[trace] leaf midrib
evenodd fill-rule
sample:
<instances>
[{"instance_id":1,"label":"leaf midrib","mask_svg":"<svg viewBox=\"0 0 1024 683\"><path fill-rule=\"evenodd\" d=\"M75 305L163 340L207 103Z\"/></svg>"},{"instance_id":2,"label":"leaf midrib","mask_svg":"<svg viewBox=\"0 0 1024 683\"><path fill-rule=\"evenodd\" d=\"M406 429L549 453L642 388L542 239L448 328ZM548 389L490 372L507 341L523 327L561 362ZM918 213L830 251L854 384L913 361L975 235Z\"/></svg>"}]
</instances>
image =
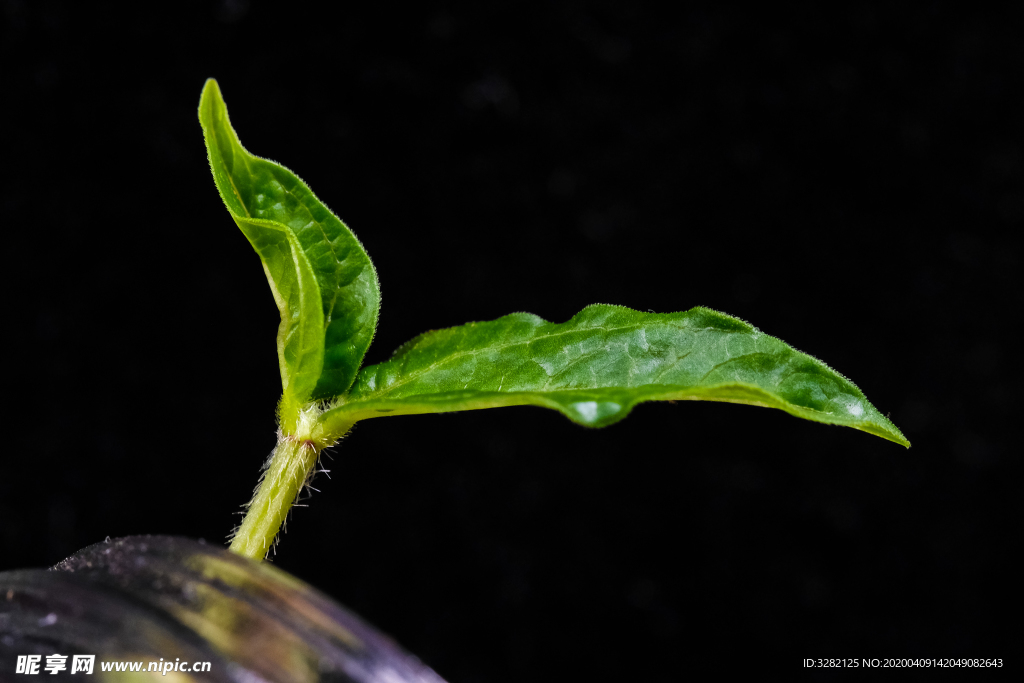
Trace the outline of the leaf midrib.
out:
<instances>
[{"instance_id":1,"label":"leaf midrib","mask_svg":"<svg viewBox=\"0 0 1024 683\"><path fill-rule=\"evenodd\" d=\"M516 346L526 345L533 342L583 331L582 329L560 331L536 336L526 340L489 346L483 349L460 351L447 356L442 360L434 362L420 370L404 375L386 389L377 390L372 393L361 396L350 403L355 403L385 398L405 385L435 370L441 365L458 359L487 351L499 351ZM609 327L604 325L586 328L586 331L599 331L607 333L634 330L638 328L648 326L643 323ZM718 331L711 326L692 330L696 332ZM672 362L673 366L691 354L687 353L683 356L679 356ZM414 347L407 352L402 362L403 368L408 362L408 353L412 351ZM683 327L667 322L666 325L685 331ZM743 354L725 362L730 362L752 354ZM582 359L573 360L567 368ZM390 361L374 366L380 368ZM339 406L344 405L348 401L335 404ZM722 335L731 333L726 331L721 331ZM536 363L534 358L529 359Z\"/></svg>"},{"instance_id":2,"label":"leaf midrib","mask_svg":"<svg viewBox=\"0 0 1024 683\"><path fill-rule=\"evenodd\" d=\"M309 217L309 222L315 225L319 230L337 266L343 266L343 262L338 258L333 246L321 222L316 220L309 206L278 180L271 169L271 175L281 186L284 193L293 198L297 204L305 209ZM340 288L334 288L329 305L324 317L324 330L329 326L338 297ZM253 173L250 163L253 159L267 160L251 155L237 140L236 142L247 170L251 177ZM234 191L245 211L248 218L254 218L234 183L233 176L229 169L228 177ZM267 221L279 225L294 239L300 251L304 251L299 243L294 231L291 227L278 221L271 221ZM295 175L296 180L302 181Z\"/></svg>"}]
</instances>

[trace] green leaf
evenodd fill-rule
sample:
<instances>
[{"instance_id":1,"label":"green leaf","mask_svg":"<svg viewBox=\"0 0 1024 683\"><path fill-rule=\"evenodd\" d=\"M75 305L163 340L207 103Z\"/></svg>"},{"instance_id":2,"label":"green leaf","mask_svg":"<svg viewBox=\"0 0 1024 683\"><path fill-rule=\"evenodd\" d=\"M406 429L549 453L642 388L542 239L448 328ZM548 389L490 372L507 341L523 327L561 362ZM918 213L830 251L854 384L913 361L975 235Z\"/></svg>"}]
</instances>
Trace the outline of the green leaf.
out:
<instances>
[{"instance_id":1,"label":"green leaf","mask_svg":"<svg viewBox=\"0 0 1024 683\"><path fill-rule=\"evenodd\" d=\"M319 418L327 434L335 423L343 430L354 421L386 415L444 412L516 405L535 405L555 409L579 424L596 427L611 424L625 417L636 403L653 400L713 400L777 408L804 419L856 428L909 447L904 435L869 403L862 392L852 383L821 362L735 318L702 307L671 314L643 313L617 306L591 305L564 324L549 323L534 315L519 312L496 320L425 333L400 348L389 361L362 369L350 393Z\"/></svg>"},{"instance_id":2,"label":"green leaf","mask_svg":"<svg viewBox=\"0 0 1024 683\"><path fill-rule=\"evenodd\" d=\"M233 219L259 254L282 318L278 336L278 353L283 386L282 421L286 428L293 424L302 405L311 400L331 398L344 393L351 385L374 334L379 311L380 295L376 272L365 250L348 228L326 207L296 175L279 164L252 155L242 147L228 117L226 106L216 80L207 80L200 101L199 114L215 184Z\"/></svg>"}]
</instances>

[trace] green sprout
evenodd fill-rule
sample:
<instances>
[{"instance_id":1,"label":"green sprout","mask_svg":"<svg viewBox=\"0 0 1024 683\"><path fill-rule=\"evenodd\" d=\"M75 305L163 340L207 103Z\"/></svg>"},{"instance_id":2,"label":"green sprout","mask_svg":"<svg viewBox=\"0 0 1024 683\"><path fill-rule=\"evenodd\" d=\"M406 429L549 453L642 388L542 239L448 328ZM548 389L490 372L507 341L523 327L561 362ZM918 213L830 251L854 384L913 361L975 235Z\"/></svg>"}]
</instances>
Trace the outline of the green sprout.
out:
<instances>
[{"instance_id":1,"label":"green sprout","mask_svg":"<svg viewBox=\"0 0 1024 683\"><path fill-rule=\"evenodd\" d=\"M734 317L701 307L675 313L646 313L619 306L594 304L563 323L551 323L529 313L516 313L494 320L427 332L400 347L386 363L360 367L378 323L380 291L375 268L358 239L291 170L245 151L231 125L217 81L208 79L201 96L199 114L215 184L231 216L259 255L281 317L277 345L283 391L278 407L279 437L242 523L233 536L231 550L253 559L267 556L289 511L314 475L321 452L337 443L360 419L524 405L552 408L585 427L604 427L623 419L637 403L658 400L710 400L776 408L803 419L859 429L908 447L910 442L850 381L820 361Z\"/></svg>"}]
</instances>

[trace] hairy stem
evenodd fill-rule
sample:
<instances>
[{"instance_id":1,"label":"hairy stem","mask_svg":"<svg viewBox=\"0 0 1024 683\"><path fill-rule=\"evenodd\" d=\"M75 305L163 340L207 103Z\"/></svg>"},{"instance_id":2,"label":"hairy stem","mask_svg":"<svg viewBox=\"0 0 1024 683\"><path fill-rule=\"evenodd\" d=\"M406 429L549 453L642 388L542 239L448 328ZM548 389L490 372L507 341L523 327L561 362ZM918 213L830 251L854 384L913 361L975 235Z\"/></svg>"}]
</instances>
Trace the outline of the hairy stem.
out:
<instances>
[{"instance_id":1,"label":"hairy stem","mask_svg":"<svg viewBox=\"0 0 1024 683\"><path fill-rule=\"evenodd\" d=\"M248 505L246 514L230 545L230 551L258 560L266 557L283 525L291 508L296 502L303 489L312 477L314 468L323 449L333 444L344 432L328 439L317 427L314 414L304 413L300 418L299 435L280 434L278 442L267 464L265 473L253 498Z\"/></svg>"}]
</instances>

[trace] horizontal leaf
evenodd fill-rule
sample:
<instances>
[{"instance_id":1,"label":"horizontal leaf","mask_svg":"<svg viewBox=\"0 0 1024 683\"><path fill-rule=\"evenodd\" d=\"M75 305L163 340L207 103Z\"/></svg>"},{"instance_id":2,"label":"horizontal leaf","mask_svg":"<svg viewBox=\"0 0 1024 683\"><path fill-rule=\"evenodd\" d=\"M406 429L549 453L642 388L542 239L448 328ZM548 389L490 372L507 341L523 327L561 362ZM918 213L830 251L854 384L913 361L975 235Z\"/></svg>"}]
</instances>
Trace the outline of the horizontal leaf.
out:
<instances>
[{"instance_id":1,"label":"horizontal leaf","mask_svg":"<svg viewBox=\"0 0 1024 683\"><path fill-rule=\"evenodd\" d=\"M227 110L216 81L209 78L202 93L199 115L216 185L232 217L259 254L281 315L278 346L285 405L293 420L300 406L311 399L332 398L349 389L375 332L380 299L377 275L368 255L350 230L327 208L293 172L274 162L257 157L244 150L229 120Z\"/></svg>"},{"instance_id":2,"label":"horizontal leaf","mask_svg":"<svg viewBox=\"0 0 1024 683\"><path fill-rule=\"evenodd\" d=\"M346 426L358 420L387 415L442 412L517 405L535 405L556 409L577 423L598 428L620 420L639 402L654 400L713 400L777 408L807 420L853 427L909 447L901 432L872 406L855 385L819 361L733 317L703 308L668 314L643 313L617 306L593 305L562 324L549 323L532 314L517 313L492 321L429 332L401 347L389 361L362 369L350 393L322 415L319 421L329 433L333 424Z\"/></svg>"}]
</instances>

